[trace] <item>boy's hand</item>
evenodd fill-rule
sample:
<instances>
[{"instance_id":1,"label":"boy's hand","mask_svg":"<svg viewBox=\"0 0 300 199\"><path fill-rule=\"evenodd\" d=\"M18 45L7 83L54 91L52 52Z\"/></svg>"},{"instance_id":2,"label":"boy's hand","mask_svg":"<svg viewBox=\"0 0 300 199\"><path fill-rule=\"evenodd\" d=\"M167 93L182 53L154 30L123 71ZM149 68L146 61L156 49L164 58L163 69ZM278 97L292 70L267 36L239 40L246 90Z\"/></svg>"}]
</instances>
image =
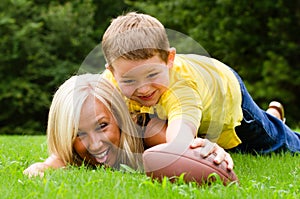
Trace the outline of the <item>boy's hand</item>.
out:
<instances>
[{"instance_id":1,"label":"boy's hand","mask_svg":"<svg viewBox=\"0 0 300 199\"><path fill-rule=\"evenodd\" d=\"M215 143L210 142L209 140L200 138L196 138L190 146L192 148L202 147L201 151L200 152L203 157L206 157L211 154L215 152L216 156L214 160L215 163L218 164L222 163L224 161L226 162L228 171L229 170L232 170L234 165L233 162L233 161L229 153L228 153L222 148L217 144Z\"/></svg>"}]
</instances>

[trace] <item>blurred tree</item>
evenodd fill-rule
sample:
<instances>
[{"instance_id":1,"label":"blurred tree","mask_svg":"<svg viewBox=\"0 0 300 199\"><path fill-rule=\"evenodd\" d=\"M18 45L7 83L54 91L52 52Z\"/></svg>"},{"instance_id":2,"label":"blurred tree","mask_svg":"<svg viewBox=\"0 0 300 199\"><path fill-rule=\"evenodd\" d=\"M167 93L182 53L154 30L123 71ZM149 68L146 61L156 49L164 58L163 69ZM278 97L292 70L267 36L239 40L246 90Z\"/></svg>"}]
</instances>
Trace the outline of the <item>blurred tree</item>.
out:
<instances>
[{"instance_id":1,"label":"blurred tree","mask_svg":"<svg viewBox=\"0 0 300 199\"><path fill-rule=\"evenodd\" d=\"M286 1L282 0L246 1L220 0L211 0L201 1L193 0L187 1L183 0L167 1L169 0L135 1L128 0L127 3L132 6L138 7L141 11L156 17L164 24L166 28L177 30L190 36L197 41L214 57L234 68L241 75L245 82L249 91L257 103L263 108L267 108L268 102L274 99L281 101L285 105L287 114L287 122L293 126L300 126L300 116L298 113L300 110L298 93L300 89L300 68L299 64L300 40L300 1L296 0L290 0Z\"/></svg>"},{"instance_id":2,"label":"blurred tree","mask_svg":"<svg viewBox=\"0 0 300 199\"><path fill-rule=\"evenodd\" d=\"M109 25L112 19L113 18L117 17L117 16L127 12L128 11L132 10L132 8L129 8L127 4L122 0L116 0L112 2L107 0L103 0L101 1L97 0L93 0L93 2L96 8L95 11L95 18L94 16L95 23L94 27L96 39L99 43L101 40L104 32Z\"/></svg>"},{"instance_id":3,"label":"blurred tree","mask_svg":"<svg viewBox=\"0 0 300 199\"><path fill-rule=\"evenodd\" d=\"M80 64L89 51L95 47L96 43L93 39L94 6L90 0L77 0L70 2L60 3L56 1L45 3L44 1L20 0L13 1L7 0L2 0L0 7L0 98L0 132L7 134L27 134L44 133L46 125L48 111L53 94L57 87L67 78L71 75L76 73L80 66Z\"/></svg>"},{"instance_id":4,"label":"blurred tree","mask_svg":"<svg viewBox=\"0 0 300 199\"><path fill-rule=\"evenodd\" d=\"M300 1L292 0L237 1L229 0L208 0L204 1L190 0L176 0L172 1L164 0L117 0L113 2L106 0L99 1L95 0L59 0L55 1L33 0L2 0L0 6L0 134L33 134L45 132L48 111L53 94L59 85L70 76L77 73L86 57L100 42L103 34L111 19L129 11L139 11L147 13L159 19L167 28L175 30L190 36L197 41L213 56L237 70L244 79L250 92L254 98L262 107L266 108L268 102L273 99L281 101L286 105L287 123L300 126L300 116L297 114L300 110L298 103L298 94L300 84L299 55ZM182 45L182 49L186 46Z\"/></svg>"}]
</instances>

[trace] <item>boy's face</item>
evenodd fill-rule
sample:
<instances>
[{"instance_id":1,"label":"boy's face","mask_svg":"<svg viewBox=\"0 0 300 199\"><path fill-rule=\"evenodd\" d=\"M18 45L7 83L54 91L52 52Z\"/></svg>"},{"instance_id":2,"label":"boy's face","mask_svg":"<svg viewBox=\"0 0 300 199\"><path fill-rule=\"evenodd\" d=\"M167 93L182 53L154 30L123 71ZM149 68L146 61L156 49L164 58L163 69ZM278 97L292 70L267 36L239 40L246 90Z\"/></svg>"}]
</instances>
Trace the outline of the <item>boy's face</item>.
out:
<instances>
[{"instance_id":1,"label":"boy's face","mask_svg":"<svg viewBox=\"0 0 300 199\"><path fill-rule=\"evenodd\" d=\"M138 102L144 106L152 106L156 104L159 100L161 96L167 89L169 85L169 67L164 61L163 62L157 54L151 58L146 60L128 60L121 58L114 61L112 65L112 69L114 76L117 81L122 93L128 98Z\"/></svg>"}]
</instances>

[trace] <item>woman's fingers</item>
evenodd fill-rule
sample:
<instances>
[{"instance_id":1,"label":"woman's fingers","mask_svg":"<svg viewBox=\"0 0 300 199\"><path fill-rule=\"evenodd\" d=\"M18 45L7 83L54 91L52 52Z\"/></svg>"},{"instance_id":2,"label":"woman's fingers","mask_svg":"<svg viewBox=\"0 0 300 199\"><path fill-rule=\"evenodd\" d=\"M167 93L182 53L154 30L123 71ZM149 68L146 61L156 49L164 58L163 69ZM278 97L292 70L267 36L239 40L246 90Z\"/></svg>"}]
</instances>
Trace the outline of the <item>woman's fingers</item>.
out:
<instances>
[{"instance_id":1,"label":"woman's fingers","mask_svg":"<svg viewBox=\"0 0 300 199\"><path fill-rule=\"evenodd\" d=\"M39 163L35 163L31 165L26 169L23 172L23 174L28 176L29 177L34 177L38 176L42 177L44 176L44 172L49 166L41 162L37 162Z\"/></svg>"}]
</instances>

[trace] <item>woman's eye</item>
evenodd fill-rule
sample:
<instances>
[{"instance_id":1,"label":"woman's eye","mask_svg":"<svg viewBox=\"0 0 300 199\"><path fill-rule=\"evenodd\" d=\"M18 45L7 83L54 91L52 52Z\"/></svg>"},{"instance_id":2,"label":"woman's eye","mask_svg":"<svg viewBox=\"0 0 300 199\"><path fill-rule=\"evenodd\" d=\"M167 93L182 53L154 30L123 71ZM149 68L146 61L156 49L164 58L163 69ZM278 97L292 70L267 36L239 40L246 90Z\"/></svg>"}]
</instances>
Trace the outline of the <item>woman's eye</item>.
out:
<instances>
[{"instance_id":1,"label":"woman's eye","mask_svg":"<svg viewBox=\"0 0 300 199\"><path fill-rule=\"evenodd\" d=\"M102 123L98 125L96 129L97 131L102 130L109 124L106 123Z\"/></svg>"},{"instance_id":2,"label":"woman's eye","mask_svg":"<svg viewBox=\"0 0 300 199\"><path fill-rule=\"evenodd\" d=\"M86 135L86 133L84 132L77 132L77 137L82 137Z\"/></svg>"}]
</instances>

